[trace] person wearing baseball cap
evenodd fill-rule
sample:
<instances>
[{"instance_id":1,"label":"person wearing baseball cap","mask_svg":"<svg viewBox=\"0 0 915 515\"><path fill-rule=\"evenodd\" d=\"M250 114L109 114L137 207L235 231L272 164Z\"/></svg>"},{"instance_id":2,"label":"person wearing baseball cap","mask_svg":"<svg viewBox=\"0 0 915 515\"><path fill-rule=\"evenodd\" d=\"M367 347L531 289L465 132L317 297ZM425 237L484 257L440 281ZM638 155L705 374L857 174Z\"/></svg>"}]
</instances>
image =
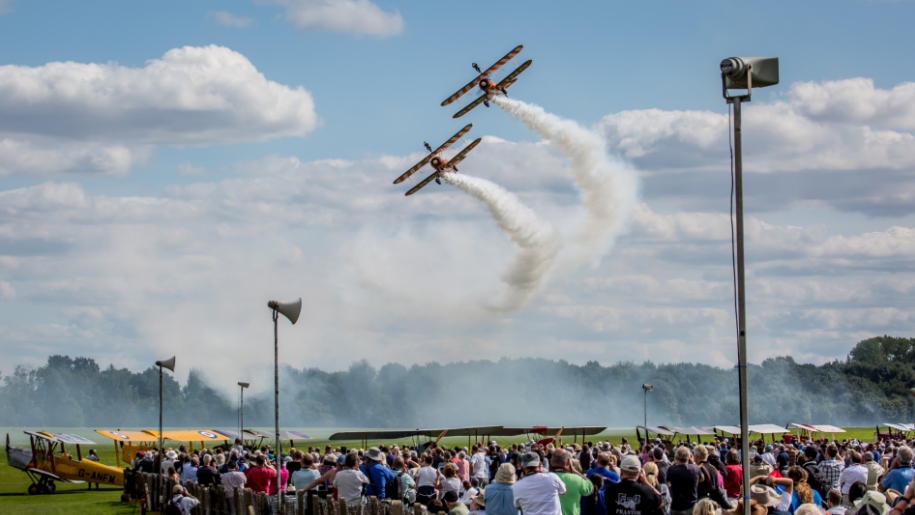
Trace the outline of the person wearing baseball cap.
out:
<instances>
[{"instance_id":1,"label":"person wearing baseball cap","mask_svg":"<svg viewBox=\"0 0 915 515\"><path fill-rule=\"evenodd\" d=\"M535 452L526 452L521 457L519 461L523 471L523 477L512 486L515 506L526 515L561 515L562 511L559 496L566 493L566 484L554 473L544 473L540 455Z\"/></svg>"},{"instance_id":2,"label":"person wearing baseball cap","mask_svg":"<svg viewBox=\"0 0 915 515\"><path fill-rule=\"evenodd\" d=\"M637 456L625 456L622 461L620 467L620 483L610 484L605 487L604 500L608 515L664 515L666 512L663 499L657 490L652 487L645 477L640 460Z\"/></svg>"}]
</instances>

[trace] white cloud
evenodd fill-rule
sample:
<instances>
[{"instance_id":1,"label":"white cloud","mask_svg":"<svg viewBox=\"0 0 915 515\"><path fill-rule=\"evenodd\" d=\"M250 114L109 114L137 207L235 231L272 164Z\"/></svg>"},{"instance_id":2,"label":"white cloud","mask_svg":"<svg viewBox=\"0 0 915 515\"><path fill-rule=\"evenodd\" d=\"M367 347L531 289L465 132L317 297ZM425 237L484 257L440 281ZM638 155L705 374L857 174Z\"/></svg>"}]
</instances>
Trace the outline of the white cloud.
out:
<instances>
[{"instance_id":1,"label":"white cloud","mask_svg":"<svg viewBox=\"0 0 915 515\"><path fill-rule=\"evenodd\" d=\"M858 78L818 83L795 83L783 98L770 102L757 100L745 105L743 118L744 172L758 175L747 195L757 195L753 204L768 209L777 209L797 202L818 203L843 211L855 211L884 216L899 216L915 212L915 183L912 179L915 164L915 83L902 83L888 90L875 88L871 79ZM645 171L645 194L677 199L684 207L695 208L702 198L719 191L711 181L722 182L719 172L728 170L728 118L726 114L706 111L667 111L650 109L609 114L597 124L611 144ZM868 174L869 180L861 181L861 174ZM682 194L686 191L695 192L696 196Z\"/></svg>"},{"instance_id":2,"label":"white cloud","mask_svg":"<svg viewBox=\"0 0 915 515\"><path fill-rule=\"evenodd\" d=\"M387 12L369 0L264 0L287 8L285 17L296 28L308 31L330 31L386 37L401 34L405 25L402 17L399 12Z\"/></svg>"},{"instance_id":3,"label":"white cloud","mask_svg":"<svg viewBox=\"0 0 915 515\"><path fill-rule=\"evenodd\" d=\"M258 141L282 137L301 137L312 131L319 122L310 93L300 86L293 88L268 80L241 54L227 48L210 45L206 47L186 47L170 50L160 59L151 60L143 68L130 68L114 64L55 62L36 67L0 65L0 174L45 174L70 171L115 174L127 173L133 163L144 160L154 145L203 145Z\"/></svg>"},{"instance_id":4,"label":"white cloud","mask_svg":"<svg viewBox=\"0 0 915 515\"><path fill-rule=\"evenodd\" d=\"M16 294L15 289L11 286L9 282L4 281L0 281L0 300L13 300L16 298Z\"/></svg>"},{"instance_id":5,"label":"white cloud","mask_svg":"<svg viewBox=\"0 0 915 515\"><path fill-rule=\"evenodd\" d=\"M238 16L226 11L216 11L208 14L208 16L213 18L217 23L223 26L233 28L246 28L252 25L255 20L250 17Z\"/></svg>"},{"instance_id":6,"label":"white cloud","mask_svg":"<svg viewBox=\"0 0 915 515\"><path fill-rule=\"evenodd\" d=\"M201 177L209 175L209 171L205 167L194 165L190 163L181 163L177 166L179 175L188 176L192 176Z\"/></svg>"}]
</instances>

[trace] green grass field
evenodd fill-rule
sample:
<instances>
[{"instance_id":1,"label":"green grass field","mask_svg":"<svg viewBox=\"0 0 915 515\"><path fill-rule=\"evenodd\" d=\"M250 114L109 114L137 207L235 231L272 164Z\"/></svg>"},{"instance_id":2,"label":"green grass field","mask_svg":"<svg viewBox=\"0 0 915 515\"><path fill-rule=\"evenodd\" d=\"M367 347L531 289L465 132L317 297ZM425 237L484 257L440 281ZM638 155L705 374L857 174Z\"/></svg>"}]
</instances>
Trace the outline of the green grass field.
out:
<instances>
[{"instance_id":1,"label":"green grass field","mask_svg":"<svg viewBox=\"0 0 915 515\"><path fill-rule=\"evenodd\" d=\"M136 505L120 502L121 489L112 487L88 491L86 484L57 483L57 493L49 495L30 496L25 493L31 482L26 474L7 465L6 451L0 448L0 512L4 515L37 514L47 515L68 514L128 515L138 513ZM872 442L875 428L869 427L846 428L847 432L836 436L841 440L851 438ZM608 440L618 444L623 436L631 442L635 441L635 430L609 430L588 440ZM104 437L92 438L100 444L96 447L103 464L115 465L114 449ZM322 429L309 432L316 437L302 447L313 446L323 448L331 431ZM443 438L442 443L449 446L466 446L468 441L466 437ZM27 441L19 430L15 437L11 430L14 445L21 445ZM500 439L501 445L525 441L524 437L511 439ZM333 446L346 445L357 448L361 442L333 442ZM83 429L76 432L89 436L93 432ZM568 435L564 442L572 442ZM409 441L397 441L399 445Z\"/></svg>"}]
</instances>

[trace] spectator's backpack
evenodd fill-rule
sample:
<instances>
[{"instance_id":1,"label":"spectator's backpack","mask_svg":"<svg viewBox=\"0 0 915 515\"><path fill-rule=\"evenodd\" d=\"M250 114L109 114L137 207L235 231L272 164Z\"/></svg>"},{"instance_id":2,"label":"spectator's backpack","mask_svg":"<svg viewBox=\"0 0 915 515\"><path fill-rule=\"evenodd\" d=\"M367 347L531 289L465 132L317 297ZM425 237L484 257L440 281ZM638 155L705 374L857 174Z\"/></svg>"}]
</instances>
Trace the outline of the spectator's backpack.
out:
<instances>
[{"instance_id":1,"label":"spectator's backpack","mask_svg":"<svg viewBox=\"0 0 915 515\"><path fill-rule=\"evenodd\" d=\"M823 487L819 478L820 471L815 461L811 460L804 463L802 467L807 473L807 482L813 490L819 491L824 500L828 491L823 492Z\"/></svg>"},{"instance_id":2,"label":"spectator's backpack","mask_svg":"<svg viewBox=\"0 0 915 515\"><path fill-rule=\"evenodd\" d=\"M183 497L182 495L177 497L172 497L166 505L163 515L183 515L179 504Z\"/></svg>"}]
</instances>

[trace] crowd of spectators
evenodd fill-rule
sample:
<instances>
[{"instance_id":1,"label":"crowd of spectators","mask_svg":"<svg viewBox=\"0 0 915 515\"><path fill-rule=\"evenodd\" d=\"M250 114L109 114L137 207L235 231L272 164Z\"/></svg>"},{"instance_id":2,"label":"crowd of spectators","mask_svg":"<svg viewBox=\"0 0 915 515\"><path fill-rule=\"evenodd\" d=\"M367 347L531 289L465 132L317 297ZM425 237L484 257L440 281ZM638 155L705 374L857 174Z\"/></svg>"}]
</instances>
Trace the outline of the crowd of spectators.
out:
<instances>
[{"instance_id":1,"label":"crowd of spectators","mask_svg":"<svg viewBox=\"0 0 915 515\"><path fill-rule=\"evenodd\" d=\"M359 507L371 496L385 503L397 499L408 505L419 503L430 512L461 515L742 515L745 501L754 515L915 515L912 465L913 452L906 442L815 441L767 444L754 441L748 457L749 492L744 492L740 449L728 438L715 438L714 442L674 444L657 440L631 447L625 439L618 445L602 442L560 446L532 442L501 447L494 441L465 448L432 444L399 447L395 445L361 449L335 448L292 450L278 460L269 445L253 451L237 441L231 447L188 451L183 447L166 451L156 467L153 453L139 453L131 465L135 470L161 473L181 484L189 481L208 486L222 484L226 489L246 488L269 495L277 494L277 474L281 491L313 490ZM180 485L171 500L187 514L197 502Z\"/></svg>"}]
</instances>

